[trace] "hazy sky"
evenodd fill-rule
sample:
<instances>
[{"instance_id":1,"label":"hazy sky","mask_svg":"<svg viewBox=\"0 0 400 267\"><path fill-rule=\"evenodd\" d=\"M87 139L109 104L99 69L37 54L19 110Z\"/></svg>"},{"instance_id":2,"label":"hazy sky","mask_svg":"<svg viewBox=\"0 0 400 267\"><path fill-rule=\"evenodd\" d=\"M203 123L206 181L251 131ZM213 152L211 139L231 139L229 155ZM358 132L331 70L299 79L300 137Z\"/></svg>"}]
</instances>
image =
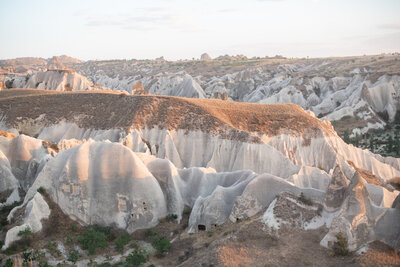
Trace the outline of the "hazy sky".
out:
<instances>
[{"instance_id":1,"label":"hazy sky","mask_svg":"<svg viewBox=\"0 0 400 267\"><path fill-rule=\"evenodd\" d=\"M167 59L198 58L202 52L208 52L212 58L224 54L244 54L248 56L272 56L278 54L290 57L344 56L349 55L376 54L387 52L400 51L400 0L191 0L111 0L0 0L0 59L28 56L43 57L65 54L85 60L92 59L134 58L141 59L163 56Z\"/></svg>"}]
</instances>

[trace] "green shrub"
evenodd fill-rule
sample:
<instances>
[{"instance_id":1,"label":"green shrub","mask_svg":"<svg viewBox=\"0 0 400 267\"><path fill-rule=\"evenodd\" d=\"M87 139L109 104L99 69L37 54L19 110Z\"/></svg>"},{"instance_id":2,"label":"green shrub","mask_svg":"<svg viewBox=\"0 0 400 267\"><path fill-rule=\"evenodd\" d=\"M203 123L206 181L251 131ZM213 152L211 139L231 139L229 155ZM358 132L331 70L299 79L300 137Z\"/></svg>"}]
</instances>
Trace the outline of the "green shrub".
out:
<instances>
[{"instance_id":1,"label":"green shrub","mask_svg":"<svg viewBox=\"0 0 400 267\"><path fill-rule=\"evenodd\" d=\"M157 232L153 231L149 229L147 231L146 229L145 236L148 237L153 237L157 236Z\"/></svg>"},{"instance_id":2,"label":"green shrub","mask_svg":"<svg viewBox=\"0 0 400 267\"><path fill-rule=\"evenodd\" d=\"M29 227L25 228L25 230L22 230L18 232L18 236L28 236L32 234L32 233Z\"/></svg>"},{"instance_id":3,"label":"green shrub","mask_svg":"<svg viewBox=\"0 0 400 267\"><path fill-rule=\"evenodd\" d=\"M5 264L4 267L13 267L14 265L13 261L9 258L9 260L8 258Z\"/></svg>"},{"instance_id":4,"label":"green shrub","mask_svg":"<svg viewBox=\"0 0 400 267\"><path fill-rule=\"evenodd\" d=\"M72 238L70 233L66 233L65 236L65 242L68 246L69 245L73 243L73 238Z\"/></svg>"},{"instance_id":5,"label":"green shrub","mask_svg":"<svg viewBox=\"0 0 400 267\"><path fill-rule=\"evenodd\" d=\"M45 195L46 191L43 187L39 187L37 190L37 192L38 192L43 195L44 193Z\"/></svg>"},{"instance_id":6,"label":"green shrub","mask_svg":"<svg viewBox=\"0 0 400 267\"><path fill-rule=\"evenodd\" d=\"M57 243L55 242L50 242L50 241L46 244L45 248L46 246L46 248L53 257L60 257L62 255L60 251L59 251L57 247Z\"/></svg>"},{"instance_id":7,"label":"green shrub","mask_svg":"<svg viewBox=\"0 0 400 267\"><path fill-rule=\"evenodd\" d=\"M124 246L128 244L129 243L131 239L129 235L127 234L123 234L117 238L114 242L115 243L116 249L118 252L123 253L124 249Z\"/></svg>"},{"instance_id":8,"label":"green shrub","mask_svg":"<svg viewBox=\"0 0 400 267\"><path fill-rule=\"evenodd\" d=\"M113 241L116 237L113 232L111 227L104 227L96 224L91 227L95 231L104 233L106 236L108 241Z\"/></svg>"},{"instance_id":9,"label":"green shrub","mask_svg":"<svg viewBox=\"0 0 400 267\"><path fill-rule=\"evenodd\" d=\"M102 232L94 230L95 229L89 228L91 229L86 230L83 236L79 236L77 240L81 244L82 248L88 250L89 254L92 255L95 253L97 248L105 248L107 245L107 239L106 235Z\"/></svg>"},{"instance_id":10,"label":"green shrub","mask_svg":"<svg viewBox=\"0 0 400 267\"><path fill-rule=\"evenodd\" d=\"M23 252L22 255L23 262L26 263L31 262L29 261L33 260L33 255L31 251L27 252Z\"/></svg>"},{"instance_id":11,"label":"green shrub","mask_svg":"<svg viewBox=\"0 0 400 267\"><path fill-rule=\"evenodd\" d=\"M39 267L50 267L50 266L47 261L40 261L39 263Z\"/></svg>"},{"instance_id":12,"label":"green shrub","mask_svg":"<svg viewBox=\"0 0 400 267\"><path fill-rule=\"evenodd\" d=\"M138 249L139 247L136 243L132 243L131 245L130 243L130 248Z\"/></svg>"},{"instance_id":13,"label":"green shrub","mask_svg":"<svg viewBox=\"0 0 400 267\"><path fill-rule=\"evenodd\" d=\"M344 256L348 255L349 251L348 250L348 243L347 238L342 234L344 233L340 232L336 235L337 240L334 244L333 246L333 250L336 256L337 255Z\"/></svg>"},{"instance_id":14,"label":"green shrub","mask_svg":"<svg viewBox=\"0 0 400 267\"><path fill-rule=\"evenodd\" d=\"M163 237L155 237L152 244L153 244L154 248L155 247L159 254L163 254L164 252L168 252L171 246L171 244L169 240Z\"/></svg>"},{"instance_id":15,"label":"green shrub","mask_svg":"<svg viewBox=\"0 0 400 267\"><path fill-rule=\"evenodd\" d=\"M170 214L166 217L166 221L169 222L173 222L179 217L175 214Z\"/></svg>"},{"instance_id":16,"label":"green shrub","mask_svg":"<svg viewBox=\"0 0 400 267\"><path fill-rule=\"evenodd\" d=\"M6 255L11 255L16 253L17 251L17 247L15 243L11 244L8 248L1 252L4 253Z\"/></svg>"},{"instance_id":17,"label":"green shrub","mask_svg":"<svg viewBox=\"0 0 400 267\"><path fill-rule=\"evenodd\" d=\"M135 250L127 256L126 261L126 266L128 266L137 267L141 265L147 261L145 255L142 251L138 250Z\"/></svg>"},{"instance_id":18,"label":"green shrub","mask_svg":"<svg viewBox=\"0 0 400 267\"><path fill-rule=\"evenodd\" d=\"M80 256L80 254L75 250L70 250L68 254L68 258L67 260L75 264L78 260Z\"/></svg>"},{"instance_id":19,"label":"green shrub","mask_svg":"<svg viewBox=\"0 0 400 267\"><path fill-rule=\"evenodd\" d=\"M213 236L213 232L212 231L208 231L208 233L207 231L208 237L212 237Z\"/></svg>"}]
</instances>

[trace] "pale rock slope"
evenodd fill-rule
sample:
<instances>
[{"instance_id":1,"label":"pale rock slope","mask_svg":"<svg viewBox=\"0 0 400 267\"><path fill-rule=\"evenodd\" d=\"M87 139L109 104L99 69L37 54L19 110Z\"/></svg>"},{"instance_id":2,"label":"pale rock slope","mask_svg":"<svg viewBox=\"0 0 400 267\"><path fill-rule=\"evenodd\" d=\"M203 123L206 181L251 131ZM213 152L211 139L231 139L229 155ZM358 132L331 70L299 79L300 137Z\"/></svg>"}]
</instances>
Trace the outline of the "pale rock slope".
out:
<instances>
[{"instance_id":1,"label":"pale rock slope","mask_svg":"<svg viewBox=\"0 0 400 267\"><path fill-rule=\"evenodd\" d=\"M398 221L398 207L391 207L400 193L387 184L387 180L400 176L400 159L382 157L346 144L337 135L328 121L321 121L297 105L267 105L238 103L226 101L154 96L130 96L102 93L82 93L42 94L35 95L28 95L38 106L27 115L24 95L0 100L0 110L6 110L11 102L12 107L5 116L4 125L17 131L29 121L34 121L37 127L32 130L39 138L55 142L65 149L52 157L43 152L36 140L22 135L16 137L5 146L14 145L26 158L21 166L26 166L28 159L38 157L38 162L43 162L29 181L29 187L22 206L33 198L39 187L44 187L53 201L69 216L83 224L116 225L130 232L156 225L160 219L169 214L177 214L180 220L185 206L191 207L188 232L209 229L216 225L261 214L268 210L266 217L271 218L274 207L268 208L281 193L288 192L296 196L303 195L322 207L321 218L312 218L315 225L329 228L328 234L320 243L331 247L333 238L340 230L346 235L352 251L373 240L379 240L398 247L399 227L386 227ZM23 189L27 179L18 178L18 169L13 168L17 157L2 150ZM20 207L16 207L10 215L11 219ZM32 146L31 155L23 148ZM64 103L68 103L68 114L64 110Z\"/></svg>"},{"instance_id":2,"label":"pale rock slope","mask_svg":"<svg viewBox=\"0 0 400 267\"><path fill-rule=\"evenodd\" d=\"M28 230L33 233L41 231L42 227L41 219L48 219L51 212L49 207L43 197L40 193L36 192L34 196L27 203L25 208L25 212L23 216L23 223L8 230L6 236L3 248L4 249L8 248L12 243L22 238L22 236L18 234L22 231Z\"/></svg>"},{"instance_id":3,"label":"pale rock slope","mask_svg":"<svg viewBox=\"0 0 400 267\"><path fill-rule=\"evenodd\" d=\"M85 77L79 74L72 70L64 69L52 69L42 72L35 72L28 76L24 79L14 79L12 86L15 88L32 88L49 90L64 91L70 91L93 90L104 90L104 88L100 86L96 85L91 82Z\"/></svg>"}]
</instances>

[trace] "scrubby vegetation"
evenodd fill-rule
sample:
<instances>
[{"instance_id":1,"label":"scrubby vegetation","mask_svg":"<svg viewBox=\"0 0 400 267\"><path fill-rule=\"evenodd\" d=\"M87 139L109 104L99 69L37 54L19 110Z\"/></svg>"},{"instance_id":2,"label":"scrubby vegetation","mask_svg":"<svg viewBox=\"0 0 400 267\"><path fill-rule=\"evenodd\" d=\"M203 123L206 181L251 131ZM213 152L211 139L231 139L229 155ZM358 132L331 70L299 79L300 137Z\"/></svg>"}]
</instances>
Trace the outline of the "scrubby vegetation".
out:
<instances>
[{"instance_id":1,"label":"scrubby vegetation","mask_svg":"<svg viewBox=\"0 0 400 267\"><path fill-rule=\"evenodd\" d=\"M83 236L78 237L78 242L81 244L82 248L88 250L89 254L91 255L95 254L97 248L103 248L107 247L107 237L105 233L97 230L93 227L94 228L89 228L84 234Z\"/></svg>"},{"instance_id":2,"label":"scrubby vegetation","mask_svg":"<svg viewBox=\"0 0 400 267\"><path fill-rule=\"evenodd\" d=\"M39 187L37 190L37 192L38 192L43 195L44 193L45 195L46 191L43 187Z\"/></svg>"},{"instance_id":3,"label":"scrubby vegetation","mask_svg":"<svg viewBox=\"0 0 400 267\"><path fill-rule=\"evenodd\" d=\"M178 216L175 214L170 214L166 217L166 221L169 222L173 222L177 220Z\"/></svg>"},{"instance_id":4,"label":"scrubby vegetation","mask_svg":"<svg viewBox=\"0 0 400 267\"><path fill-rule=\"evenodd\" d=\"M28 236L32 234L32 233L29 227L25 228L25 229L18 232L18 236Z\"/></svg>"},{"instance_id":5,"label":"scrubby vegetation","mask_svg":"<svg viewBox=\"0 0 400 267\"><path fill-rule=\"evenodd\" d=\"M144 252L139 250L135 250L130 254L128 255L125 262L125 266L128 266L137 267L147 262Z\"/></svg>"},{"instance_id":6,"label":"scrubby vegetation","mask_svg":"<svg viewBox=\"0 0 400 267\"><path fill-rule=\"evenodd\" d=\"M337 241L334 242L333 249L335 255L340 256L344 256L348 255L349 251L348 250L348 243L347 239L342 232L340 232L336 235Z\"/></svg>"},{"instance_id":7,"label":"scrubby vegetation","mask_svg":"<svg viewBox=\"0 0 400 267\"><path fill-rule=\"evenodd\" d=\"M387 156L400 157L400 124L394 125L387 124L384 129L380 129L370 130L368 133L351 135L350 131L347 128L342 135L343 140L348 144L351 144L357 147L370 150L371 152Z\"/></svg>"},{"instance_id":8,"label":"scrubby vegetation","mask_svg":"<svg viewBox=\"0 0 400 267\"><path fill-rule=\"evenodd\" d=\"M121 253L123 253L125 245L127 245L130 241L131 239L129 235L127 234L123 234L117 238L114 242L116 247L116 250Z\"/></svg>"},{"instance_id":9,"label":"scrubby vegetation","mask_svg":"<svg viewBox=\"0 0 400 267\"><path fill-rule=\"evenodd\" d=\"M171 246L171 244L169 240L163 237L155 237L152 243L155 248L156 248L157 252L161 255L166 252L168 252Z\"/></svg>"},{"instance_id":10,"label":"scrubby vegetation","mask_svg":"<svg viewBox=\"0 0 400 267\"><path fill-rule=\"evenodd\" d=\"M78 260L80 256L80 254L74 249L72 250L70 250L68 254L68 261L69 261L75 264Z\"/></svg>"}]
</instances>

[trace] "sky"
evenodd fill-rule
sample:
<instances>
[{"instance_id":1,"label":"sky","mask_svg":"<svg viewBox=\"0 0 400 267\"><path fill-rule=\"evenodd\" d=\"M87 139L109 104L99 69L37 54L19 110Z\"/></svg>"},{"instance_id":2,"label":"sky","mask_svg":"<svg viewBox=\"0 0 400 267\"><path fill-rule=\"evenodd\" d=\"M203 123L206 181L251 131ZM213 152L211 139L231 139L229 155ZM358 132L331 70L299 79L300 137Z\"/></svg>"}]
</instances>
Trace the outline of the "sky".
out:
<instances>
[{"instance_id":1,"label":"sky","mask_svg":"<svg viewBox=\"0 0 400 267\"><path fill-rule=\"evenodd\" d=\"M232 55L243 54L249 57L283 55L289 57L316 57L343 56L400 52L400 0L190 0L61 0L0 0L0 59L31 56L47 58L64 54L84 60L109 59L152 59L162 56L168 60L199 58L202 53L206 52L212 57L227 54Z\"/></svg>"}]
</instances>

